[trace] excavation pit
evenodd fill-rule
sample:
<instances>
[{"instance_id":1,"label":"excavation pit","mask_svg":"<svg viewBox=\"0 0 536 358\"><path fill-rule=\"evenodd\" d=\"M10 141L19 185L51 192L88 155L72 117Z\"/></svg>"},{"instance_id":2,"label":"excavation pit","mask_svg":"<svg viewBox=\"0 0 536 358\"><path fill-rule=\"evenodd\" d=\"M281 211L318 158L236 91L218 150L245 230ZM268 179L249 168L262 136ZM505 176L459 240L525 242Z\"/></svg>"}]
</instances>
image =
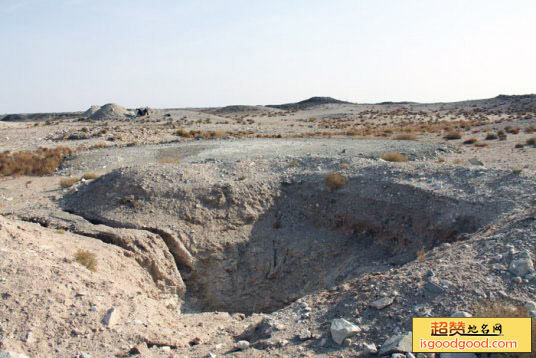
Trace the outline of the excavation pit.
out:
<instances>
[{"instance_id":1,"label":"excavation pit","mask_svg":"<svg viewBox=\"0 0 536 358\"><path fill-rule=\"evenodd\" d=\"M160 233L166 242L187 287L185 306L198 310L237 312L272 312L307 294L330 287L367 272L383 271L415 259L419 250L426 251L443 243L464 239L494 220L510 206L500 195L483 200L471 182L477 173L468 171L455 179L441 172L442 187L449 186L449 191L440 190L412 173L402 171L386 171L384 166L366 167L344 173L348 180L345 186L335 191L325 185L326 174L303 171L284 176L272 175L260 178L242 179L241 168L237 168L235 178L224 182L212 179L219 170L212 165L202 164L179 169L175 167L153 167L149 170L130 168L119 169L67 195L63 202L64 208L88 219L114 227L145 229ZM193 261L185 263L183 253L178 255L166 234L181 242Z\"/></svg>"}]
</instances>

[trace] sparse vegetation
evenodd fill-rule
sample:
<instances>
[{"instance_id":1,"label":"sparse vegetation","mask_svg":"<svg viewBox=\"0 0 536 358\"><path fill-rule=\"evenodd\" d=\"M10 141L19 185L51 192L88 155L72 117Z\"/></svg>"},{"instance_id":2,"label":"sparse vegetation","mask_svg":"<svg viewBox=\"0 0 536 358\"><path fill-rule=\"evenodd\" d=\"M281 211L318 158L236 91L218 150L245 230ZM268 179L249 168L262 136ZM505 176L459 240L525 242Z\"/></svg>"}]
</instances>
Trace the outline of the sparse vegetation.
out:
<instances>
[{"instance_id":1,"label":"sparse vegetation","mask_svg":"<svg viewBox=\"0 0 536 358\"><path fill-rule=\"evenodd\" d=\"M401 153L397 152L385 152L381 157L382 160L393 162L404 162L408 161L408 157L405 155Z\"/></svg>"},{"instance_id":2,"label":"sparse vegetation","mask_svg":"<svg viewBox=\"0 0 536 358\"><path fill-rule=\"evenodd\" d=\"M347 184L347 178L339 173L335 172L332 172L327 175L325 179L325 183L328 188L333 191L338 190L346 186Z\"/></svg>"},{"instance_id":3,"label":"sparse vegetation","mask_svg":"<svg viewBox=\"0 0 536 358\"><path fill-rule=\"evenodd\" d=\"M426 254L424 248L421 247L417 252L417 259L419 263L424 263L426 258Z\"/></svg>"},{"instance_id":4,"label":"sparse vegetation","mask_svg":"<svg viewBox=\"0 0 536 358\"><path fill-rule=\"evenodd\" d=\"M415 140L418 138L413 134L407 133L403 133L395 136L394 139L399 140Z\"/></svg>"},{"instance_id":5,"label":"sparse vegetation","mask_svg":"<svg viewBox=\"0 0 536 358\"><path fill-rule=\"evenodd\" d=\"M485 140L494 140L498 139L498 138L497 134L493 133L488 133L486 137L485 136Z\"/></svg>"},{"instance_id":6,"label":"sparse vegetation","mask_svg":"<svg viewBox=\"0 0 536 358\"><path fill-rule=\"evenodd\" d=\"M509 302L501 300L495 301L486 301L476 305L475 310L474 317L498 317L521 318L530 317L527 309L523 306L510 304ZM493 354L498 357L513 358L529 358L533 357L533 353L505 353L503 354ZM536 352L536 319L532 319L532 340L532 352Z\"/></svg>"},{"instance_id":7,"label":"sparse vegetation","mask_svg":"<svg viewBox=\"0 0 536 358\"><path fill-rule=\"evenodd\" d=\"M72 152L70 148L60 146L56 148L40 148L34 151L22 151L12 153L8 151L0 154L0 176L40 175L49 175L54 173L62 163L65 157Z\"/></svg>"},{"instance_id":8,"label":"sparse vegetation","mask_svg":"<svg viewBox=\"0 0 536 358\"><path fill-rule=\"evenodd\" d=\"M99 174L92 172L87 172L89 173L85 173L82 177L82 179L87 180L94 180L98 178L99 176Z\"/></svg>"},{"instance_id":9,"label":"sparse vegetation","mask_svg":"<svg viewBox=\"0 0 536 358\"><path fill-rule=\"evenodd\" d=\"M452 130L448 132L447 133L444 137L444 139L451 140L455 140L460 139L462 138L462 134L458 131Z\"/></svg>"},{"instance_id":10,"label":"sparse vegetation","mask_svg":"<svg viewBox=\"0 0 536 358\"><path fill-rule=\"evenodd\" d=\"M464 141L463 144L469 145L472 144L476 143L478 140L479 139L472 137L474 138L470 138Z\"/></svg>"},{"instance_id":11,"label":"sparse vegetation","mask_svg":"<svg viewBox=\"0 0 536 358\"><path fill-rule=\"evenodd\" d=\"M84 266L88 269L93 272L96 272L97 268L97 262L96 255L90 251L79 249L75 254L75 261Z\"/></svg>"},{"instance_id":12,"label":"sparse vegetation","mask_svg":"<svg viewBox=\"0 0 536 358\"><path fill-rule=\"evenodd\" d=\"M536 137L530 137L532 138L528 138L526 141L526 144L529 145L535 146L536 144Z\"/></svg>"},{"instance_id":13,"label":"sparse vegetation","mask_svg":"<svg viewBox=\"0 0 536 358\"><path fill-rule=\"evenodd\" d=\"M522 169L517 168L512 170L513 174L519 175L520 173L521 175Z\"/></svg>"},{"instance_id":14,"label":"sparse vegetation","mask_svg":"<svg viewBox=\"0 0 536 358\"><path fill-rule=\"evenodd\" d=\"M61 187L64 188L68 188L79 182L81 178L79 177L72 176L67 178L61 179L60 184Z\"/></svg>"}]
</instances>

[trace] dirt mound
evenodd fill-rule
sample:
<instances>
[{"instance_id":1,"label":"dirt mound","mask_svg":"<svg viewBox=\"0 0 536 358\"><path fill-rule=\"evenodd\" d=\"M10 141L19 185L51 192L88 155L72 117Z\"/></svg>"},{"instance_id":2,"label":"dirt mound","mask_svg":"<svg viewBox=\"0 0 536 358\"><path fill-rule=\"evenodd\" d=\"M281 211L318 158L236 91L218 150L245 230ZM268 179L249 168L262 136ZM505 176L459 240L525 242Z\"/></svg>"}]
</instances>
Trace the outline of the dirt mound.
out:
<instances>
[{"instance_id":1,"label":"dirt mound","mask_svg":"<svg viewBox=\"0 0 536 358\"><path fill-rule=\"evenodd\" d=\"M443 243L456 241L483 227L514 206L510 192L498 190L494 198L484 198L478 195L495 185L494 179L476 178L471 171L461 170L453 177L448 173L436 173L448 191L437 190L433 185L424 185L415 174L402 171L386 173L387 165L364 167L347 174L349 183L342 190L332 191L324 183L325 174L307 171L293 173L283 178L276 175L256 176L250 165L233 163L220 164L199 163L189 166L184 164L181 168L150 166L117 170L68 195L63 203L65 209L82 216L95 223L169 233L183 245L192 259L189 267L179 267L185 281L190 304L197 304L200 309L236 312L266 312L280 308L304 295L339 283L351 276L389 265L401 265L413 259L419 250L428 250ZM269 163L261 164L255 162L255 171L271 173L285 172ZM238 177L221 182L221 165ZM468 183L476 180L480 184L475 192Z\"/></svg>"},{"instance_id":2,"label":"dirt mound","mask_svg":"<svg viewBox=\"0 0 536 358\"><path fill-rule=\"evenodd\" d=\"M84 112L83 115L85 117L90 117L98 111L101 107L101 106L96 105L92 105L89 109Z\"/></svg>"},{"instance_id":3,"label":"dirt mound","mask_svg":"<svg viewBox=\"0 0 536 358\"><path fill-rule=\"evenodd\" d=\"M104 105L89 117L90 119L95 120L124 120L130 117L131 115L130 111L119 105L113 103L109 103Z\"/></svg>"}]
</instances>

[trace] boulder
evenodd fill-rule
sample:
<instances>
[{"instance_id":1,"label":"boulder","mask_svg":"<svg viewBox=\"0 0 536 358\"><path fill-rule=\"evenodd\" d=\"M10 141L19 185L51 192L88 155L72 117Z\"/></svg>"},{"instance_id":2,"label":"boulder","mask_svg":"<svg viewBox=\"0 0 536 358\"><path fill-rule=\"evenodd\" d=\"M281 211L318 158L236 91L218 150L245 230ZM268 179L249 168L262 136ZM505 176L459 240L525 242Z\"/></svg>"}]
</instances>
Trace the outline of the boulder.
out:
<instances>
[{"instance_id":1,"label":"boulder","mask_svg":"<svg viewBox=\"0 0 536 358\"><path fill-rule=\"evenodd\" d=\"M337 318L332 321L330 329L333 340L338 344L341 345L345 339L351 337L355 335L361 331L360 327L344 319L340 318Z\"/></svg>"},{"instance_id":2,"label":"boulder","mask_svg":"<svg viewBox=\"0 0 536 358\"><path fill-rule=\"evenodd\" d=\"M412 332L408 332L407 334L394 336L386 340L380 349L379 356L388 355L394 353L404 353L412 351Z\"/></svg>"}]
</instances>

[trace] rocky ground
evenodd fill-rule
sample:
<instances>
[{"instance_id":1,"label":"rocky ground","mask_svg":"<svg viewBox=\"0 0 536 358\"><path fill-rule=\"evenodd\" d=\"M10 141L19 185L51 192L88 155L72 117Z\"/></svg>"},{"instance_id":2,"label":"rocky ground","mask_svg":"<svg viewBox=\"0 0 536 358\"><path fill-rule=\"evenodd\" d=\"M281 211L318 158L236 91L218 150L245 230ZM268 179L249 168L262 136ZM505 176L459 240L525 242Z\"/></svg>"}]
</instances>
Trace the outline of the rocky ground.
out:
<instances>
[{"instance_id":1,"label":"rocky ground","mask_svg":"<svg viewBox=\"0 0 536 358\"><path fill-rule=\"evenodd\" d=\"M5 356L52 357L376 357L411 358L411 317L477 314L493 303L522 307L528 315L535 316L536 274L533 268L536 242L536 149L530 140L536 121L532 97L499 97L490 100L434 105L402 104L358 105L321 100L271 107L234 106L208 109L128 110L112 105L63 116L13 116L1 123L0 148L12 151L67 145L75 150L54 174L45 176L6 176L0 180L0 252L0 350ZM82 253L94 260L95 267L80 258ZM402 160L393 162L387 154L397 153Z\"/></svg>"}]
</instances>

